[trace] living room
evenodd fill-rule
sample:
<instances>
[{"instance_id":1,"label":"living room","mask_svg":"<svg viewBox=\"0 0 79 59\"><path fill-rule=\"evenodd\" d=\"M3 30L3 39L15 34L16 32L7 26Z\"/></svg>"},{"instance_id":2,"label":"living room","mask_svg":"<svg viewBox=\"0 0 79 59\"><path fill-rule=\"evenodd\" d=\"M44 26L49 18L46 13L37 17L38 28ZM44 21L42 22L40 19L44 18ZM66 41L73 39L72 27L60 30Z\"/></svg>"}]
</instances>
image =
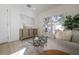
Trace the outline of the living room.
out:
<instances>
[{"instance_id":1,"label":"living room","mask_svg":"<svg viewBox=\"0 0 79 59\"><path fill-rule=\"evenodd\" d=\"M78 20L79 18L79 5L77 4L1 4L0 7L0 20L1 18L0 23L0 55L20 55L18 54L27 55L39 55L43 54L44 55L48 54L48 55L52 54L53 55L57 55L62 54L60 55L66 54L64 55L68 54L73 55L79 54L78 52L79 48L78 49L79 45L79 40L78 36L79 36L78 30L78 26L75 27L72 27L73 24L71 23L74 23L74 21L70 23L72 24L70 27L66 27L68 26L70 22L68 23L65 22L66 19L70 20L71 18L71 20L75 18L76 16ZM71 16L70 17L70 18L67 17ZM76 24L78 25L78 23ZM48 52L49 50L49 54ZM65 25L62 25L63 24Z\"/></svg>"}]
</instances>

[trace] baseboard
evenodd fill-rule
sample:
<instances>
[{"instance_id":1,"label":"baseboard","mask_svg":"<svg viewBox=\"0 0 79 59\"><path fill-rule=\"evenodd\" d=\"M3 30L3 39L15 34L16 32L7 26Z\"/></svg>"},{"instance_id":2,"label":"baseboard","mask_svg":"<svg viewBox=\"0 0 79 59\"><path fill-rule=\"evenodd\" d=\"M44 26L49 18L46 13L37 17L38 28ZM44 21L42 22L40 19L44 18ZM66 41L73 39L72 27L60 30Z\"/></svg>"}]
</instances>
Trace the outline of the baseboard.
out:
<instances>
[{"instance_id":1,"label":"baseboard","mask_svg":"<svg viewBox=\"0 0 79 59\"><path fill-rule=\"evenodd\" d=\"M4 43L0 43L0 45L8 43L9 42L2 42Z\"/></svg>"}]
</instances>

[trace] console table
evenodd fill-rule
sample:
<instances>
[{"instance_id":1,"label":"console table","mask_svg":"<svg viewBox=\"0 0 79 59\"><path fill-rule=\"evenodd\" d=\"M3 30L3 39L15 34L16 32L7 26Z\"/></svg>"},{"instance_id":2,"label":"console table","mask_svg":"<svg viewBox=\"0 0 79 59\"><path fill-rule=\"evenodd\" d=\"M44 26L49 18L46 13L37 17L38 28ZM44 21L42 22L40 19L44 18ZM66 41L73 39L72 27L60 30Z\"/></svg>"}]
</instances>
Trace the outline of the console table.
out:
<instances>
[{"instance_id":1,"label":"console table","mask_svg":"<svg viewBox=\"0 0 79 59\"><path fill-rule=\"evenodd\" d=\"M22 40L28 38L34 37L38 36L38 29L37 28L33 28L23 27L23 29L20 29L19 32L19 36L20 40Z\"/></svg>"}]
</instances>

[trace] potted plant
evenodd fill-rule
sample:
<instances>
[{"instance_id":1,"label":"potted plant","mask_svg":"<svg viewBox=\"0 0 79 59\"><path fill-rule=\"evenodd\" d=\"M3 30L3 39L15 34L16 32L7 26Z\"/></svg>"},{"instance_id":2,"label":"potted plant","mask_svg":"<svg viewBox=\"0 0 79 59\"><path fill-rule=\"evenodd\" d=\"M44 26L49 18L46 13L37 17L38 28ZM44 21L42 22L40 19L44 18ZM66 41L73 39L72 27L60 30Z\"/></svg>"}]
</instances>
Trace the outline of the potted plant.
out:
<instances>
[{"instance_id":1,"label":"potted plant","mask_svg":"<svg viewBox=\"0 0 79 59\"><path fill-rule=\"evenodd\" d=\"M63 24L66 29L73 30L74 29L79 30L79 14L75 15L74 17L70 16L66 16L66 20L64 22L64 24Z\"/></svg>"}]
</instances>

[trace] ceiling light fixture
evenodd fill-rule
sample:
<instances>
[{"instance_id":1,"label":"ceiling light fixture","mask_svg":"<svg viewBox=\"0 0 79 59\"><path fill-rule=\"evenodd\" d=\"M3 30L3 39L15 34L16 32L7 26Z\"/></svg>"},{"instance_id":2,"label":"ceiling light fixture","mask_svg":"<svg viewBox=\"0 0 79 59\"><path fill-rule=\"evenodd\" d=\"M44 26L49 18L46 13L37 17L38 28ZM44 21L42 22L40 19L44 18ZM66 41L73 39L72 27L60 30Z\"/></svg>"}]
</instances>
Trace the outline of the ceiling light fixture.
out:
<instances>
[{"instance_id":1,"label":"ceiling light fixture","mask_svg":"<svg viewBox=\"0 0 79 59\"><path fill-rule=\"evenodd\" d=\"M33 6L31 4L27 4L27 7L30 8Z\"/></svg>"},{"instance_id":2,"label":"ceiling light fixture","mask_svg":"<svg viewBox=\"0 0 79 59\"><path fill-rule=\"evenodd\" d=\"M31 4L27 4L27 6L29 9L36 10L36 8L34 8Z\"/></svg>"}]
</instances>

